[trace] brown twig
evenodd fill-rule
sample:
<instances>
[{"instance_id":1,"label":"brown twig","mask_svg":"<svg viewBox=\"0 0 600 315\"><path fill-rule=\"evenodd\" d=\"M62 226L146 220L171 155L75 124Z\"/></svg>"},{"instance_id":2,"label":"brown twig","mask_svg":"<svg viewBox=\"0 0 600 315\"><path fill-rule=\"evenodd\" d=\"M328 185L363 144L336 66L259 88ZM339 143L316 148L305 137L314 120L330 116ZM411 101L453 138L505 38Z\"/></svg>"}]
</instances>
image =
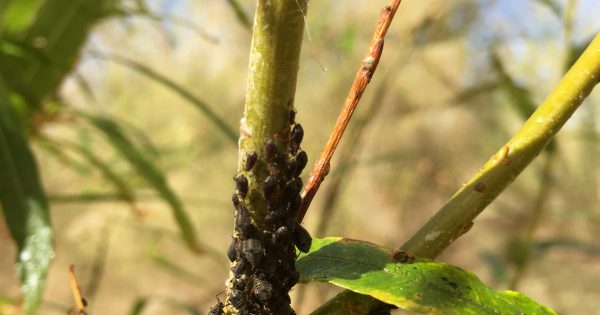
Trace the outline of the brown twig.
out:
<instances>
[{"instance_id":1,"label":"brown twig","mask_svg":"<svg viewBox=\"0 0 600 315\"><path fill-rule=\"evenodd\" d=\"M303 201L298 216L298 222L302 221L310 204L322 182L329 171L330 165L330 161L337 146L361 97L372 77L378 65L383 49L384 38L400 3L402 0L393 0L391 4L383 9L380 14L380 18L371 41L368 51L356 75L341 112L329 138L325 146L316 162L314 167L310 174L302 195Z\"/></svg>"},{"instance_id":2,"label":"brown twig","mask_svg":"<svg viewBox=\"0 0 600 315\"><path fill-rule=\"evenodd\" d=\"M80 287L75 276L74 269L74 265L70 265L69 270L69 275L73 296L74 297L77 309L77 314L80 315L88 315L85 311L85 307L87 306L87 302L86 301L82 296ZM69 313L70 315L70 310Z\"/></svg>"}]
</instances>

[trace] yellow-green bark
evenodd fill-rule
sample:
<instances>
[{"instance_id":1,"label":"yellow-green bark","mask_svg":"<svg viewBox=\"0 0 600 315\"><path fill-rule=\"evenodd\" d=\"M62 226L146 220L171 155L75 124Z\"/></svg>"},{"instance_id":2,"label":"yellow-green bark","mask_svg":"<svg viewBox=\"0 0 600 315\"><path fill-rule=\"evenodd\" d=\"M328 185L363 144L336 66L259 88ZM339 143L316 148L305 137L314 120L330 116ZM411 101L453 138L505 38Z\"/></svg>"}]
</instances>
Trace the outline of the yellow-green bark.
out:
<instances>
[{"instance_id":1,"label":"yellow-green bark","mask_svg":"<svg viewBox=\"0 0 600 315\"><path fill-rule=\"evenodd\" d=\"M455 193L445 205L403 245L402 249L417 256L435 258L447 247L470 228L474 219L536 158L552 138L567 121L600 80L600 35L599 33L551 93L514 136L493 156L484 165L459 191ZM342 300L353 296L341 294L327 304L350 305ZM320 308L313 314L324 314Z\"/></svg>"}]
</instances>

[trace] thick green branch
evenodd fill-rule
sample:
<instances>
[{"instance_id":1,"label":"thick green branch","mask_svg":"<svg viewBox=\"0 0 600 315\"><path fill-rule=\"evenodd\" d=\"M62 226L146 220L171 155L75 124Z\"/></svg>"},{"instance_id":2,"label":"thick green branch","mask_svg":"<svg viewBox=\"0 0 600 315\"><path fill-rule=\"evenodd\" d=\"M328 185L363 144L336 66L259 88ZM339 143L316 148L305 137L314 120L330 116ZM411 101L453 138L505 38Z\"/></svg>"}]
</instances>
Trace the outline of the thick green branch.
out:
<instances>
[{"instance_id":1,"label":"thick green branch","mask_svg":"<svg viewBox=\"0 0 600 315\"><path fill-rule=\"evenodd\" d=\"M250 183L249 202L249 208L255 220L260 224L265 216L265 207L264 200L255 185L265 180L267 173L262 153L267 142L272 141L281 149L285 149L288 145L288 135L290 131L289 115L293 107L299 61L304 25L303 12L306 12L306 1L289 1L285 0L271 1L260 0L257 9L251 47L248 82L244 117L241 122L240 131L239 169L242 170L247 156L253 152L259 155L256 172L246 174Z\"/></svg>"},{"instance_id":2,"label":"thick green branch","mask_svg":"<svg viewBox=\"0 0 600 315\"><path fill-rule=\"evenodd\" d=\"M453 197L414 235L401 248L420 257L435 258L447 247L470 228L474 219L526 168L567 121L600 80L600 34L598 34L552 92L521 128ZM347 300L351 295L340 294L327 304L348 305ZM312 314L324 314L320 308Z\"/></svg>"},{"instance_id":3,"label":"thick green branch","mask_svg":"<svg viewBox=\"0 0 600 315\"><path fill-rule=\"evenodd\" d=\"M274 0L269 1L261 0L257 6L255 25L253 33L250 58L248 83L246 96L245 119L241 127L241 155L245 154L244 150L253 150L260 151L266 140L279 136L280 141L286 138L280 136L288 133L289 123L289 112L292 108L295 91L304 24L303 13L306 9L306 1Z\"/></svg>"},{"instance_id":4,"label":"thick green branch","mask_svg":"<svg viewBox=\"0 0 600 315\"><path fill-rule=\"evenodd\" d=\"M249 73L244 116L240 123L239 158L238 173L235 177L236 191L232 199L235 209L235 223L232 243L228 251L232 272L227 284L227 298L224 304L220 302L212 308L210 314L295 314L290 305L289 290L297 283L299 275L295 268L295 245L307 251L310 246L310 235L295 221L301 201L300 192L302 185L299 175L306 162L306 154L299 148L303 135L302 127L294 121L293 105L304 25L304 15L307 5L306 0L259 0L255 16L249 66Z\"/></svg>"},{"instance_id":5,"label":"thick green branch","mask_svg":"<svg viewBox=\"0 0 600 315\"><path fill-rule=\"evenodd\" d=\"M539 154L545 146L567 121L597 83L600 77L600 35L597 35L579 59L567 73L552 92L521 128L441 209L409 240L401 248L418 256L435 258L470 226L473 219L483 211Z\"/></svg>"}]
</instances>

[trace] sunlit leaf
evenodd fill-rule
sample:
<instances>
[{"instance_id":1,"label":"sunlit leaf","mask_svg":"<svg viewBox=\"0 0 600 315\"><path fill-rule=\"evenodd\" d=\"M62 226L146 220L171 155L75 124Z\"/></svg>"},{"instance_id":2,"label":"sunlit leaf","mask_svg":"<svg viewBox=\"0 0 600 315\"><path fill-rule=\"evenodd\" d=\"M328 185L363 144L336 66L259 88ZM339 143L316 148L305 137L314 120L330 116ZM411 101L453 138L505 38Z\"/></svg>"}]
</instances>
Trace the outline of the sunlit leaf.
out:
<instances>
[{"instance_id":1,"label":"sunlit leaf","mask_svg":"<svg viewBox=\"0 0 600 315\"><path fill-rule=\"evenodd\" d=\"M43 1L25 0L13 0L7 9L3 13L3 23L7 23L1 35L4 43L10 42L15 47L19 47L28 52L30 56L44 56L35 59L27 58L13 54L0 52L0 75L4 77L5 84L11 89L18 92L28 103L33 108L39 107L41 102L54 94L62 81L74 66L78 58L80 49L84 44L93 25L109 14L114 6L120 0L47 0Z\"/></svg>"},{"instance_id":2,"label":"sunlit leaf","mask_svg":"<svg viewBox=\"0 0 600 315\"><path fill-rule=\"evenodd\" d=\"M0 5L0 32L11 33L18 32L29 26L32 22L36 14L40 7L44 2L44 0L5 0L3 4Z\"/></svg>"},{"instance_id":3,"label":"sunlit leaf","mask_svg":"<svg viewBox=\"0 0 600 315\"><path fill-rule=\"evenodd\" d=\"M52 244L53 238L48 205L42 187L35 160L20 127L15 124L18 120L7 99L1 86L0 88L0 200L5 218L11 234L17 245L18 250L17 263L17 269L21 279L21 289L23 294L25 314L33 314L39 305L45 286L49 265L53 255Z\"/></svg>"},{"instance_id":4,"label":"sunlit leaf","mask_svg":"<svg viewBox=\"0 0 600 315\"><path fill-rule=\"evenodd\" d=\"M487 287L473 274L451 265L426 259L418 258L367 242L340 238L333 237L322 239L314 239L309 253L300 255L296 264L301 276L301 281L325 281L361 294L369 295L379 300L413 312L436 314L555 314L552 310L535 302L523 294L512 291L496 291Z\"/></svg>"},{"instance_id":5,"label":"sunlit leaf","mask_svg":"<svg viewBox=\"0 0 600 315\"><path fill-rule=\"evenodd\" d=\"M182 203L171 188L167 182L164 175L157 166L140 151L125 135L120 126L111 120L99 116L87 115L82 115L103 134L107 140L131 165L140 175L148 181L152 186L170 206L175 219L185 241L192 250L199 251L200 247L197 241L195 232L190 219L186 213Z\"/></svg>"}]
</instances>

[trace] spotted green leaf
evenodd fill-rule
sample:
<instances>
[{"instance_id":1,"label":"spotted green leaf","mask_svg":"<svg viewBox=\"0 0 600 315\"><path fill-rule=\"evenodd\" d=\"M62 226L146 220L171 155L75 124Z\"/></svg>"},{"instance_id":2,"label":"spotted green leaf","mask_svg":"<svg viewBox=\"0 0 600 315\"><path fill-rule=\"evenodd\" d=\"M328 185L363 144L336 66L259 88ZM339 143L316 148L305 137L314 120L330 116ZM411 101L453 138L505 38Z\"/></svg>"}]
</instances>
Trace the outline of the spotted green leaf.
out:
<instances>
[{"instance_id":1,"label":"spotted green leaf","mask_svg":"<svg viewBox=\"0 0 600 315\"><path fill-rule=\"evenodd\" d=\"M520 293L512 291L497 291L487 287L473 274L461 269L441 262L408 256L389 248L366 242L336 237L314 239L309 253L300 255L297 261L297 267L301 275L301 281L325 281L361 294L368 295L384 302L412 312L435 314L555 314L553 311ZM317 310L316 314L329 314L324 310Z\"/></svg>"}]
</instances>

